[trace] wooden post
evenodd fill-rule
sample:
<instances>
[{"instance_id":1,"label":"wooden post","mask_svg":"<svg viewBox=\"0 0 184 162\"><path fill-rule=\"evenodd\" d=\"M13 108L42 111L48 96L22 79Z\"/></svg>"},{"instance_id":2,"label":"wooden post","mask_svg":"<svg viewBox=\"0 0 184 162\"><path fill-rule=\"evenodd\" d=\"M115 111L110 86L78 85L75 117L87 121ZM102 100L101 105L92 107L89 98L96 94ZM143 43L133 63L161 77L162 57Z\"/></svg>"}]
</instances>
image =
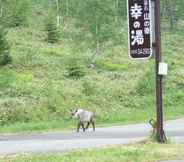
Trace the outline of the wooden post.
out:
<instances>
[{"instance_id":1,"label":"wooden post","mask_svg":"<svg viewBox=\"0 0 184 162\"><path fill-rule=\"evenodd\" d=\"M165 139L163 127L163 112L162 95L162 75L160 75L158 74L159 64L160 63L162 58L161 57L161 39L160 22L160 0L155 0L155 56L156 80L156 100L157 122L157 138L158 142L163 143L165 142Z\"/></svg>"}]
</instances>

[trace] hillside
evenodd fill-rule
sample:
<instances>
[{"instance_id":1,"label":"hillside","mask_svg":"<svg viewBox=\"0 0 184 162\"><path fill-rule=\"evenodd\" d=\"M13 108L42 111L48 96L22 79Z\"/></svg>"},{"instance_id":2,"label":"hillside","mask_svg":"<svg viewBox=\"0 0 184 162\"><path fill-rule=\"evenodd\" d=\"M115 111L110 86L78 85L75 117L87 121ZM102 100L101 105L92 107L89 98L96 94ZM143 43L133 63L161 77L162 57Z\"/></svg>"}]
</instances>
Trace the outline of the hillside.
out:
<instances>
[{"instance_id":1,"label":"hillside","mask_svg":"<svg viewBox=\"0 0 184 162\"><path fill-rule=\"evenodd\" d=\"M126 19L118 23L118 27L113 29L116 34L105 42L103 38L102 52L96 58L94 62L95 68L89 67L92 58L94 54L95 48L92 43L92 33L84 31L87 27L83 27L74 25L76 19L70 18L63 28L62 24L59 29L59 42L54 44L46 42L47 36L44 27L45 11L48 11L44 4L35 0L31 5L30 16L26 25L8 28L7 38L11 48L12 63L0 68L0 132L19 131L23 131L50 129L65 128L71 127L73 121L70 117L70 109L77 106L84 107L95 112L97 116L97 123L116 123L139 122L146 121L155 116L154 68L154 59L142 61L133 61L128 58L127 46L127 28ZM169 70L168 76L164 78L164 118L167 119L179 117L183 117L184 113L184 68L184 49L183 51L184 43L184 21L177 0L174 10L177 20L177 24L174 30L169 30L168 21L163 18L162 23L162 47L163 61L168 63Z\"/></svg>"}]
</instances>

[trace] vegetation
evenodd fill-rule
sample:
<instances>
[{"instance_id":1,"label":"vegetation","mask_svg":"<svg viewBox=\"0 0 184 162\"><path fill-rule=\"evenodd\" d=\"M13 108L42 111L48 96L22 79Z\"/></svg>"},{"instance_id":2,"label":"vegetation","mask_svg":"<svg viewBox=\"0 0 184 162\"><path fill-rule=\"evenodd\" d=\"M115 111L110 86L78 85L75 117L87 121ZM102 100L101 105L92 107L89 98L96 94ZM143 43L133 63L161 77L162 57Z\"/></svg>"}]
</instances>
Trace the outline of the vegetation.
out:
<instances>
[{"instance_id":1,"label":"vegetation","mask_svg":"<svg viewBox=\"0 0 184 162\"><path fill-rule=\"evenodd\" d=\"M27 0L2 0L0 1L1 9L1 19L4 19L4 23L9 27L17 27L21 26L28 25L28 21L27 21L29 16L30 2Z\"/></svg>"},{"instance_id":2,"label":"vegetation","mask_svg":"<svg viewBox=\"0 0 184 162\"><path fill-rule=\"evenodd\" d=\"M6 33L4 27L0 26L0 65L5 65L11 62L10 49L9 45L6 39Z\"/></svg>"},{"instance_id":3,"label":"vegetation","mask_svg":"<svg viewBox=\"0 0 184 162\"><path fill-rule=\"evenodd\" d=\"M45 30L47 33L47 41L50 43L57 43L59 40L59 31L57 29L57 25L54 20L55 17L51 14L50 16L49 14L45 21Z\"/></svg>"},{"instance_id":4,"label":"vegetation","mask_svg":"<svg viewBox=\"0 0 184 162\"><path fill-rule=\"evenodd\" d=\"M147 61L133 61L128 58L127 45L126 0L89 0L85 1L81 0L77 1L60 0L56 1L44 0L0 0L0 18L2 23L8 31L7 36L0 34L1 40L0 55L2 49L6 49L3 56L7 64L0 67L0 132L7 132L56 129L63 128L70 128L73 123L69 115L69 109L78 106L85 107L90 110L95 111L98 123L130 123L147 121L155 116L154 67L154 58ZM184 2L181 0L173 1L172 13L177 21L170 31L170 23L166 17L162 16L162 45L163 61L167 62L169 66L169 75L164 78L164 111L165 119L169 119L179 117L183 117L184 113L183 105L184 95L184 82L183 61L184 57L183 46L184 30L183 8ZM164 3L162 3L162 14L164 10ZM47 14L52 13L52 19Z\"/></svg>"},{"instance_id":5,"label":"vegetation","mask_svg":"<svg viewBox=\"0 0 184 162\"><path fill-rule=\"evenodd\" d=\"M5 162L38 162L42 161L47 162L59 162L57 161L64 162L87 162L85 161L94 162L128 162L132 161L141 162L152 162L164 160L179 159L183 159L184 155L183 148L184 150L184 145L178 145L166 144L162 145L151 143L147 143L149 144L135 144L124 146L115 146L105 147L101 149L90 149L86 151L81 150L69 152L67 153L50 154L30 155L25 155L13 156L2 158L0 158L0 161Z\"/></svg>"}]
</instances>

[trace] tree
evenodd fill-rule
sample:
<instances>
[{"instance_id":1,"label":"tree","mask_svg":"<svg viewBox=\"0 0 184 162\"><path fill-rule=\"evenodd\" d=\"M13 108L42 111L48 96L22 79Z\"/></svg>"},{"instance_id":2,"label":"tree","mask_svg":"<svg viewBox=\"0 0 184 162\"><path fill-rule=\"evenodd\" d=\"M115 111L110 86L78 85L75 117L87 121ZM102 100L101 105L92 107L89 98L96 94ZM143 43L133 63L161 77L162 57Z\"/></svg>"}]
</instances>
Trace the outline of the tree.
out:
<instances>
[{"instance_id":1,"label":"tree","mask_svg":"<svg viewBox=\"0 0 184 162\"><path fill-rule=\"evenodd\" d=\"M164 15L169 19L170 25L170 29L173 29L174 27L175 18L174 15L172 7L171 0L164 0Z\"/></svg>"},{"instance_id":2,"label":"tree","mask_svg":"<svg viewBox=\"0 0 184 162\"><path fill-rule=\"evenodd\" d=\"M3 15L4 19L5 19L7 24L9 25L7 26L14 27L22 25L25 25L27 21L28 14L30 1L28 0L1 0L0 3L2 4L1 7L1 12Z\"/></svg>"},{"instance_id":3,"label":"tree","mask_svg":"<svg viewBox=\"0 0 184 162\"><path fill-rule=\"evenodd\" d=\"M118 16L119 4L119 0L114 0L115 14L115 23L119 22L118 21Z\"/></svg>"},{"instance_id":4,"label":"tree","mask_svg":"<svg viewBox=\"0 0 184 162\"><path fill-rule=\"evenodd\" d=\"M56 0L57 12L57 21L58 27L61 23L61 19L64 27L65 24L67 19L68 19L69 15L69 10L70 10L69 8L70 4L69 0Z\"/></svg>"},{"instance_id":5,"label":"tree","mask_svg":"<svg viewBox=\"0 0 184 162\"><path fill-rule=\"evenodd\" d=\"M56 23L58 28L61 24L64 25L65 25L64 22L65 24L65 19L69 17L69 5L70 7L69 2L70 4L69 0L49 0L48 3L49 1L49 6L52 11L53 13L54 11L56 18Z\"/></svg>"},{"instance_id":6,"label":"tree","mask_svg":"<svg viewBox=\"0 0 184 162\"><path fill-rule=\"evenodd\" d=\"M7 1L8 0L0 0L0 18L2 18L4 13L4 6Z\"/></svg>"},{"instance_id":7,"label":"tree","mask_svg":"<svg viewBox=\"0 0 184 162\"><path fill-rule=\"evenodd\" d=\"M56 4L57 14L57 27L59 27L61 22L59 21L61 21L60 10L60 1L58 0L56 0Z\"/></svg>"},{"instance_id":8,"label":"tree","mask_svg":"<svg viewBox=\"0 0 184 162\"><path fill-rule=\"evenodd\" d=\"M114 2L113 0L114 6L115 10L114 8L115 12L114 10L115 14L115 22L120 21L122 21L124 18L126 22L127 13L126 2L125 0L114 0Z\"/></svg>"},{"instance_id":9,"label":"tree","mask_svg":"<svg viewBox=\"0 0 184 162\"><path fill-rule=\"evenodd\" d=\"M55 43L59 41L59 33L56 23L55 24L54 14L49 13L49 14L46 19L45 22L45 30L47 33L47 41L50 43Z\"/></svg>"},{"instance_id":10,"label":"tree","mask_svg":"<svg viewBox=\"0 0 184 162\"><path fill-rule=\"evenodd\" d=\"M112 36L114 24L114 19L115 13L114 6L114 2L110 0L86 0L84 1L80 1L80 7L77 12L77 16L76 18L80 25L83 30L83 32L90 33L93 47L95 47L95 52L93 56L92 57L92 61L94 60L97 55L101 54L102 45L104 42L109 40Z\"/></svg>"},{"instance_id":11,"label":"tree","mask_svg":"<svg viewBox=\"0 0 184 162\"><path fill-rule=\"evenodd\" d=\"M7 40L6 39L6 32L3 26L0 26L0 65L5 65L11 62L12 60L11 56L10 55L10 48Z\"/></svg>"},{"instance_id":12,"label":"tree","mask_svg":"<svg viewBox=\"0 0 184 162\"><path fill-rule=\"evenodd\" d=\"M3 13L3 2L4 1L0 0L0 19L2 17Z\"/></svg>"}]
</instances>

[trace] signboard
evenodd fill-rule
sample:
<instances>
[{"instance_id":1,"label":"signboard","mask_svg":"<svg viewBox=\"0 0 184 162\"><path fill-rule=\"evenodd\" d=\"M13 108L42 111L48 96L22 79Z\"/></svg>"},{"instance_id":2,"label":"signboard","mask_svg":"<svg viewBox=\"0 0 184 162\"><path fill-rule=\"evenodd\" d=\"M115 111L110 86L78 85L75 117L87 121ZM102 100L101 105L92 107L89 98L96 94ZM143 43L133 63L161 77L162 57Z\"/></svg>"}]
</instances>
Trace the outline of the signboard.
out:
<instances>
[{"instance_id":1,"label":"signboard","mask_svg":"<svg viewBox=\"0 0 184 162\"><path fill-rule=\"evenodd\" d=\"M152 50L151 33L151 13L150 0L128 0L127 4L128 6L128 27L129 55L131 58L138 59L150 58L152 54Z\"/></svg>"}]
</instances>

